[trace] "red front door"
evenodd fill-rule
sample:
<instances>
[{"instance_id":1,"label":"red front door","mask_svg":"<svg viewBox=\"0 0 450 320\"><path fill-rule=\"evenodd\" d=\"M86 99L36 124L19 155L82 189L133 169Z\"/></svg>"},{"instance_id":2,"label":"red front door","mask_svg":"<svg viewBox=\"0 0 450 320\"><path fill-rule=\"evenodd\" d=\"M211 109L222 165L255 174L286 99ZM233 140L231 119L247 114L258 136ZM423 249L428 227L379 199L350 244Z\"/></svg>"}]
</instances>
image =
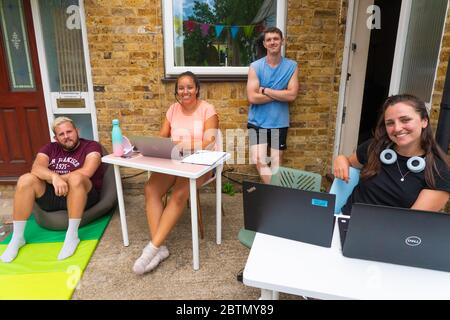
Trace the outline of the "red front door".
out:
<instances>
[{"instance_id":1,"label":"red front door","mask_svg":"<svg viewBox=\"0 0 450 320\"><path fill-rule=\"evenodd\" d=\"M19 0L15 1L1 1L0 16L1 25L0 42L0 178L17 177L30 170L34 158L39 148L50 140L38 59L30 4L29 0Z\"/></svg>"}]
</instances>

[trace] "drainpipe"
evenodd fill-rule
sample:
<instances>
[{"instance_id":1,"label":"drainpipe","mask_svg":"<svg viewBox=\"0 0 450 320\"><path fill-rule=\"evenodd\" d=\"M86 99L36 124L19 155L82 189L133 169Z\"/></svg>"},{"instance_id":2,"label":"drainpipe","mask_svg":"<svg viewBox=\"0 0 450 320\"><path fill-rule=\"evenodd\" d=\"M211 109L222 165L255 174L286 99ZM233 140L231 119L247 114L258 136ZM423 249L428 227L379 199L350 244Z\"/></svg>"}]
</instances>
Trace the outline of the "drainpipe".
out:
<instances>
[{"instance_id":1,"label":"drainpipe","mask_svg":"<svg viewBox=\"0 0 450 320\"><path fill-rule=\"evenodd\" d=\"M444 86L440 107L440 111L436 133L436 140L439 145L445 153L448 153L449 144L450 140L450 60L449 58Z\"/></svg>"}]
</instances>

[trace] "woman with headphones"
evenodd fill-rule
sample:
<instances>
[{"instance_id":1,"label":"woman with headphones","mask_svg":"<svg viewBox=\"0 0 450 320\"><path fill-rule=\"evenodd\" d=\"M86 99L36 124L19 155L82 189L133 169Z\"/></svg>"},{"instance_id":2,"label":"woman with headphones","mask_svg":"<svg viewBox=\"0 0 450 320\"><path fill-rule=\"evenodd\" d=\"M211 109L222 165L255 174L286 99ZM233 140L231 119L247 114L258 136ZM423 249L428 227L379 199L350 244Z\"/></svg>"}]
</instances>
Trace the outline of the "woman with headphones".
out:
<instances>
[{"instance_id":1,"label":"woman with headphones","mask_svg":"<svg viewBox=\"0 0 450 320\"><path fill-rule=\"evenodd\" d=\"M450 195L450 164L447 156L437 144L433 136L428 114L425 103L413 95L403 94L389 97L385 102L374 133L374 138L361 144L351 156L339 155L334 162L334 176L347 182L349 178L349 167L362 168L360 181L342 209L342 213L350 215L352 203L362 203L400 207L431 211L440 211L445 207Z\"/></svg>"},{"instance_id":2,"label":"woman with headphones","mask_svg":"<svg viewBox=\"0 0 450 320\"><path fill-rule=\"evenodd\" d=\"M183 212L189 197L189 179L158 173L152 173L144 188L145 198L145 206L151 241L145 247L142 254L136 261L133 267L133 271L138 274L143 274L152 270L162 261L169 256L168 248L162 245L170 232L174 227ZM160 132L160 137L170 137L183 150L210 149L214 148L218 127L218 117L214 106L199 98L200 88L200 83L196 75L188 71L179 75L175 85L175 99L178 101L170 106ZM212 173L210 172L197 179L197 186L200 186L211 177ZM166 206L163 206L162 198L167 192L171 188L171 195Z\"/></svg>"}]
</instances>

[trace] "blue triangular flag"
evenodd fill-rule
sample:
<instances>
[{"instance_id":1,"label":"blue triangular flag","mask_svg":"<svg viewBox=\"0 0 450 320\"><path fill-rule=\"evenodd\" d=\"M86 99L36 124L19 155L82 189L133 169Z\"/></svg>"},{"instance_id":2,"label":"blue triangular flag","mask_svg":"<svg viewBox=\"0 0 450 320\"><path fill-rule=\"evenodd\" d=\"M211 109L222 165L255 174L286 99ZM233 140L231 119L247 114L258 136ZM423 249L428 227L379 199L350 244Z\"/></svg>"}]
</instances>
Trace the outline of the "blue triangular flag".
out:
<instances>
[{"instance_id":1,"label":"blue triangular flag","mask_svg":"<svg viewBox=\"0 0 450 320\"><path fill-rule=\"evenodd\" d=\"M235 39L236 36L239 30L239 26L231 26L231 34L233 39Z\"/></svg>"},{"instance_id":2,"label":"blue triangular flag","mask_svg":"<svg viewBox=\"0 0 450 320\"><path fill-rule=\"evenodd\" d=\"M222 32L224 28L224 26L222 25L215 25L215 29L216 37L218 38Z\"/></svg>"}]
</instances>

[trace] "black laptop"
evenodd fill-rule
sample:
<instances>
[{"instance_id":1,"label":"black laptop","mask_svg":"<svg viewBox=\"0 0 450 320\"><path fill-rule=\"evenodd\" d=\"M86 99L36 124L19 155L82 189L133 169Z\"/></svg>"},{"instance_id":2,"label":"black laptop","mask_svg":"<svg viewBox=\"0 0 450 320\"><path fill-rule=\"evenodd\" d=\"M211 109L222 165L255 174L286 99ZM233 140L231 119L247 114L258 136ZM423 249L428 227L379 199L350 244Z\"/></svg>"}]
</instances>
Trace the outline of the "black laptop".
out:
<instances>
[{"instance_id":1,"label":"black laptop","mask_svg":"<svg viewBox=\"0 0 450 320\"><path fill-rule=\"evenodd\" d=\"M378 261L410 266L446 271L450 271L450 215L442 213L364 204L353 204L351 215L343 247L343 255L347 257ZM340 231L343 231L345 224L340 223Z\"/></svg>"},{"instance_id":2,"label":"black laptop","mask_svg":"<svg viewBox=\"0 0 450 320\"><path fill-rule=\"evenodd\" d=\"M335 194L307 191L253 182L243 181L244 224L246 229L267 234L289 239L326 247L331 247L331 243L334 225Z\"/></svg>"}]
</instances>

